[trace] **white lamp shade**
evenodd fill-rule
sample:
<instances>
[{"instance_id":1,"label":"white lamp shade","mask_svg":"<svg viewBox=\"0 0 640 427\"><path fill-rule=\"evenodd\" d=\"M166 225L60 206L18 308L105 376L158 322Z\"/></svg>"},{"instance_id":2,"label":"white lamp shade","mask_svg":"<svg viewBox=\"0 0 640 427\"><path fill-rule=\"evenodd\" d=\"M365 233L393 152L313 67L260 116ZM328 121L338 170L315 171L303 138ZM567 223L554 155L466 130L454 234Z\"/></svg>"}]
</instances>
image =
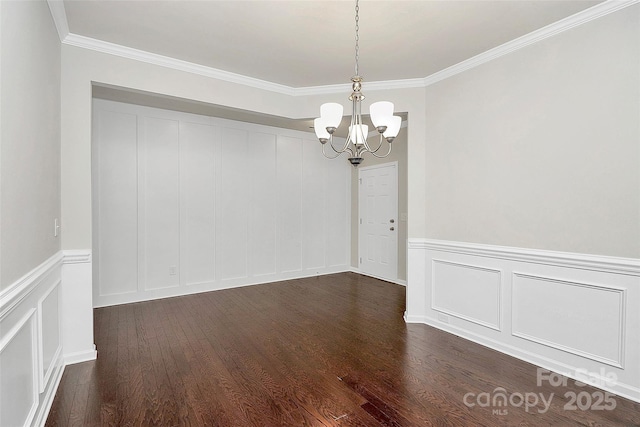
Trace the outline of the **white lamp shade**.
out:
<instances>
[{"instance_id":1,"label":"white lamp shade","mask_svg":"<svg viewBox=\"0 0 640 427\"><path fill-rule=\"evenodd\" d=\"M321 105L320 111L321 113L321 117L323 120L326 127L332 127L337 128L342 120L343 112L343 105L336 103L326 103Z\"/></svg>"},{"instance_id":2,"label":"white lamp shade","mask_svg":"<svg viewBox=\"0 0 640 427\"><path fill-rule=\"evenodd\" d=\"M386 139L390 137L395 138L398 134L401 126L402 120L403 119L399 116L392 116L390 121L385 132L384 131L383 135Z\"/></svg>"},{"instance_id":3,"label":"white lamp shade","mask_svg":"<svg viewBox=\"0 0 640 427\"><path fill-rule=\"evenodd\" d=\"M349 136L351 141L356 144L360 145L364 144L368 135L368 125L356 125L349 127Z\"/></svg>"},{"instance_id":4,"label":"white lamp shade","mask_svg":"<svg viewBox=\"0 0 640 427\"><path fill-rule=\"evenodd\" d=\"M331 135L327 132L325 122L323 118L317 118L315 119L314 120L314 128L316 135L318 139L329 139Z\"/></svg>"},{"instance_id":5,"label":"white lamp shade","mask_svg":"<svg viewBox=\"0 0 640 427\"><path fill-rule=\"evenodd\" d=\"M394 104L391 102L385 101L376 102L370 105L370 116L373 124L375 128L382 126L389 126L390 121L392 120L394 109Z\"/></svg>"}]
</instances>

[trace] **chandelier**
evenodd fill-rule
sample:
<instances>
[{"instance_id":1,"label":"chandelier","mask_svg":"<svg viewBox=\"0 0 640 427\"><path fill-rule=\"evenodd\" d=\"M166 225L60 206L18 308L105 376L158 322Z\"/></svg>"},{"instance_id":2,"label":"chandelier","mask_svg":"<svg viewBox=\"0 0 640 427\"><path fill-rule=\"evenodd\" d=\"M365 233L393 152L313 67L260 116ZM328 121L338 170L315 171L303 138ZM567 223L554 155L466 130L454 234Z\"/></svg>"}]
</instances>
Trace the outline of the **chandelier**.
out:
<instances>
[{"instance_id":1,"label":"chandelier","mask_svg":"<svg viewBox=\"0 0 640 427\"><path fill-rule=\"evenodd\" d=\"M379 158L387 157L391 153L392 143L400 129L402 120L400 116L393 116L394 104L385 100L370 105L370 119L379 136L378 144L370 145L368 141L368 126L363 123L361 112L361 101L365 98L361 91L363 78L359 75L359 4L356 0L355 13L355 76L351 78L352 84L352 92L348 99L352 102L352 112L348 135L344 144L335 148L333 140L334 134L342 120L343 112L343 104L335 103L326 103L321 105L320 112L320 117L314 120L314 130L322 146L323 155L328 158L333 159L344 153L348 153L351 164L356 167L363 161L362 154L367 153ZM387 147L383 154L378 153L386 140ZM325 149L328 144L332 150L328 155Z\"/></svg>"}]
</instances>

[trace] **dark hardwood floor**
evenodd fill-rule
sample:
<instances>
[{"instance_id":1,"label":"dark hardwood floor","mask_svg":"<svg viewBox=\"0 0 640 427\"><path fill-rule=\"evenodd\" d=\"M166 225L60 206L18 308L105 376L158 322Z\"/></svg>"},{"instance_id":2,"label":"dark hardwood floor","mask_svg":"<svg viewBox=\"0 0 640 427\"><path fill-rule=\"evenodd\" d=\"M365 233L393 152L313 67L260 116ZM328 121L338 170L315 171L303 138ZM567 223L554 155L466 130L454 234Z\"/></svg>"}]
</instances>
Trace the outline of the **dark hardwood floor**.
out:
<instances>
[{"instance_id":1,"label":"dark hardwood floor","mask_svg":"<svg viewBox=\"0 0 640 427\"><path fill-rule=\"evenodd\" d=\"M640 425L640 405L614 395L614 410L566 410L568 391L598 393L597 389L575 386L570 379L566 387L537 386L535 366L427 326L404 323L405 287L350 273L345 273L104 308L95 309L95 336L99 359L66 367L46 425L57 426L310 426L627 426ZM512 399L506 406L480 406L486 396L495 397L501 386ZM516 394L535 393L552 402L547 411L542 400L536 406L532 395L528 395L528 410Z\"/></svg>"}]
</instances>

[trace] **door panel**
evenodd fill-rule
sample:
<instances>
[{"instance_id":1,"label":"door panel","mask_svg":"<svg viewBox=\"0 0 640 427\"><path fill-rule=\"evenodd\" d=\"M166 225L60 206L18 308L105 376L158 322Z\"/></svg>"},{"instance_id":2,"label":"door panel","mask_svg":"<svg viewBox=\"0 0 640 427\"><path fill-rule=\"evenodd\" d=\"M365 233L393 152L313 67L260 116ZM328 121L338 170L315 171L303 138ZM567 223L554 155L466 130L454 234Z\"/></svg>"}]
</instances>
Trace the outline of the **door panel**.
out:
<instances>
[{"instance_id":1,"label":"door panel","mask_svg":"<svg viewBox=\"0 0 640 427\"><path fill-rule=\"evenodd\" d=\"M398 242L397 235L398 231L397 222L397 163L390 163L363 168L359 170L359 268L363 273L391 280L397 280L397 254Z\"/></svg>"}]
</instances>

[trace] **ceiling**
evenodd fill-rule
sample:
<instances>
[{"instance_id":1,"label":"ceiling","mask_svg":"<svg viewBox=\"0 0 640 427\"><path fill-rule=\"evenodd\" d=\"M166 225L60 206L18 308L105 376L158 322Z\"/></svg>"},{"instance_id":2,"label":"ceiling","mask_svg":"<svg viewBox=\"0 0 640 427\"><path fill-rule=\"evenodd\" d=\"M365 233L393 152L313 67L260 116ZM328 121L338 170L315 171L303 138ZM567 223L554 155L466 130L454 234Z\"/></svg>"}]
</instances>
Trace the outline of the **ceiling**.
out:
<instances>
[{"instance_id":1,"label":"ceiling","mask_svg":"<svg viewBox=\"0 0 640 427\"><path fill-rule=\"evenodd\" d=\"M354 1L314 1L308 0L286 1L257 0L253 1L121 0L65 0L64 4L70 33L113 43L295 88L348 83L354 72ZM388 1L360 0L360 73L366 82L424 78L453 65L595 5L601 1L512 0L438 1Z\"/></svg>"}]
</instances>

